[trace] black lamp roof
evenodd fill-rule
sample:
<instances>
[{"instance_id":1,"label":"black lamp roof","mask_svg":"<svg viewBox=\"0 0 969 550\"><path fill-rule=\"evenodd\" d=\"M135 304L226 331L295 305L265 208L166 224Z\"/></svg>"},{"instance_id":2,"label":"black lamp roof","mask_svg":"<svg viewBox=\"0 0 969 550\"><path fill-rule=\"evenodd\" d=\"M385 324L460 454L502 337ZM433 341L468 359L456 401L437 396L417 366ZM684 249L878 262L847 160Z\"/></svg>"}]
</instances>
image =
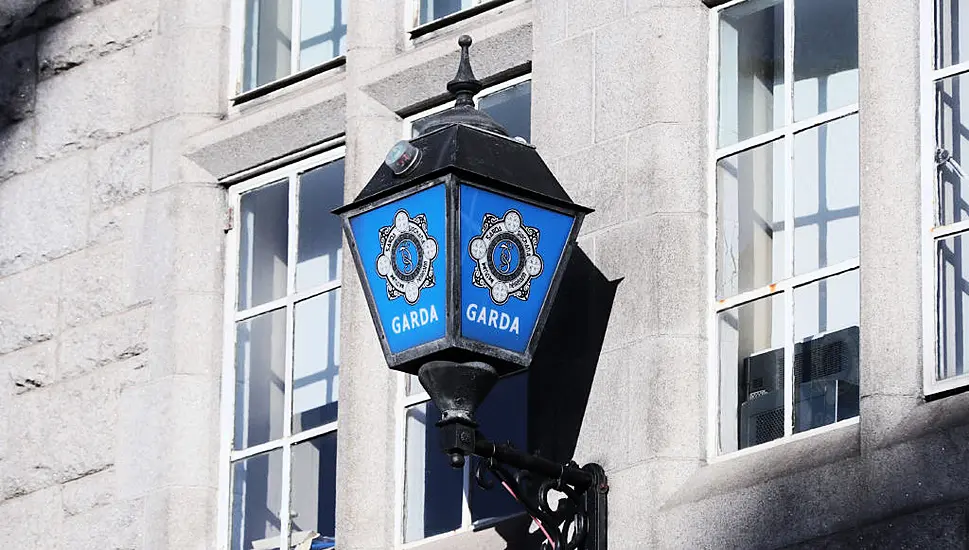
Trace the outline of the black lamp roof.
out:
<instances>
[{"instance_id":1,"label":"black lamp roof","mask_svg":"<svg viewBox=\"0 0 969 550\"><path fill-rule=\"evenodd\" d=\"M411 170L402 176L397 176L386 164L382 164L373 177L353 201L335 210L335 214L342 214L436 177L450 173L487 188L573 211L587 213L593 210L574 203L533 147L492 132L463 124L453 123L414 139L410 143L421 151L418 162Z\"/></svg>"}]
</instances>

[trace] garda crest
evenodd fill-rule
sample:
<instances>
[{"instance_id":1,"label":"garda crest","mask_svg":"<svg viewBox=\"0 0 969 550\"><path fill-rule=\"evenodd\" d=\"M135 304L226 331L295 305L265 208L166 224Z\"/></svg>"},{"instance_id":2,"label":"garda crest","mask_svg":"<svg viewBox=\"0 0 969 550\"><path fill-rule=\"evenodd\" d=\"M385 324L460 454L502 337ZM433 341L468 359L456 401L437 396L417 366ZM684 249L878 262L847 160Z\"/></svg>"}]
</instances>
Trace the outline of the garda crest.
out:
<instances>
[{"instance_id":1,"label":"garda crest","mask_svg":"<svg viewBox=\"0 0 969 550\"><path fill-rule=\"evenodd\" d=\"M432 263L438 252L437 241L428 235L428 227L425 215L420 213L412 219L406 210L400 209L395 215L393 225L382 227L379 232L381 253L376 260L377 273L387 281L387 297L392 300L403 295L408 303L413 305L418 301L421 289L431 287L436 283Z\"/></svg>"},{"instance_id":2,"label":"garda crest","mask_svg":"<svg viewBox=\"0 0 969 550\"><path fill-rule=\"evenodd\" d=\"M525 226L520 213L513 209L507 211L502 219L490 213L484 215L481 234L469 242L469 253L476 263L471 282L477 287L490 289L490 297L496 305L503 305L511 295L523 300L528 299L532 279L540 275L543 269L543 262L537 251L540 234L538 228Z\"/></svg>"}]
</instances>

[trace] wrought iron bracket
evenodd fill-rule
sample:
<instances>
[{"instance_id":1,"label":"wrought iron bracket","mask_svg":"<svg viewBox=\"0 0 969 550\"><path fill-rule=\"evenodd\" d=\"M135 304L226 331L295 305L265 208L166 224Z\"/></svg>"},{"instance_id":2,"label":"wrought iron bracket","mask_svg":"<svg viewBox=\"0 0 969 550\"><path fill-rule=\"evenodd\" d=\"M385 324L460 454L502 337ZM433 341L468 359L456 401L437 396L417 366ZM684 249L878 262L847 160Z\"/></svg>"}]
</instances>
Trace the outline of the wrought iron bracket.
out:
<instances>
[{"instance_id":1,"label":"wrought iron bracket","mask_svg":"<svg viewBox=\"0 0 969 550\"><path fill-rule=\"evenodd\" d=\"M607 504L608 480L602 467L594 462L580 468L575 462L560 464L533 454L528 454L508 444L500 444L487 440L475 427L463 422L443 421L439 424L442 430L442 448L450 455L452 467L463 467L467 455L480 457L474 473L477 484L484 489L492 489L495 485L494 480L487 478L489 473L509 490L538 525L547 538L542 547L553 550L606 550L608 514ZM552 504L556 494L565 495Z\"/></svg>"}]
</instances>

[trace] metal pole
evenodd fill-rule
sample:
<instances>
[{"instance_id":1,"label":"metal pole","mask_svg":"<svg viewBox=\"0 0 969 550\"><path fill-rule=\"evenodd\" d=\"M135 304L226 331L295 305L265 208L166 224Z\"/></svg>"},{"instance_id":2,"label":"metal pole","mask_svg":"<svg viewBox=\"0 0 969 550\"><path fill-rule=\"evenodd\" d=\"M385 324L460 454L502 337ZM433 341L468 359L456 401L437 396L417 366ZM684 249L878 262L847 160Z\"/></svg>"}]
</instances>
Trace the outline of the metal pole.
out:
<instances>
[{"instance_id":1,"label":"metal pole","mask_svg":"<svg viewBox=\"0 0 969 550\"><path fill-rule=\"evenodd\" d=\"M499 462L519 469L535 472L552 479L559 479L583 492L594 484L594 476L589 472L573 466L559 464L544 458L523 452L509 445L498 444L478 436L475 441L474 454L484 458L493 458Z\"/></svg>"}]
</instances>

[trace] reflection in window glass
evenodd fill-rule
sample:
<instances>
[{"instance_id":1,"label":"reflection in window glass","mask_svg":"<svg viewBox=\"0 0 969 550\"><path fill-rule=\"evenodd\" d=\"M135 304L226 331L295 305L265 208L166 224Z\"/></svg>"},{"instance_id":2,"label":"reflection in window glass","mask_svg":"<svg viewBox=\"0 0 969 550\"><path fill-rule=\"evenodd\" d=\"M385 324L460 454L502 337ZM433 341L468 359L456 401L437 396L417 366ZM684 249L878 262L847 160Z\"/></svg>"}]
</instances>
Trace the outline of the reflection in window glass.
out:
<instances>
[{"instance_id":1,"label":"reflection in window glass","mask_svg":"<svg viewBox=\"0 0 969 550\"><path fill-rule=\"evenodd\" d=\"M261 548L279 548L280 517L282 498L282 450L276 450L239 461L232 465L232 507L231 546L232 550L250 550L257 545ZM268 539L275 539L270 545Z\"/></svg>"},{"instance_id":2,"label":"reflection in window glass","mask_svg":"<svg viewBox=\"0 0 969 550\"><path fill-rule=\"evenodd\" d=\"M722 10L720 23L719 92L719 146L727 146L782 126L784 118L784 15L783 4L780 0L760 1L754 0Z\"/></svg>"},{"instance_id":3,"label":"reflection in window glass","mask_svg":"<svg viewBox=\"0 0 969 550\"><path fill-rule=\"evenodd\" d=\"M723 298L769 284L783 278L784 272L784 185L783 143L778 140L721 160L717 165L717 201L718 205L717 256L718 297Z\"/></svg>"},{"instance_id":4,"label":"reflection in window glass","mask_svg":"<svg viewBox=\"0 0 969 550\"><path fill-rule=\"evenodd\" d=\"M937 213L935 222L945 225L969 219L969 185L963 178L969 159L961 154L969 150L969 117L964 121L962 117L961 107L962 103L969 104L969 75L964 74L940 80L936 84L936 139L942 155L951 159L937 167L938 188L936 190Z\"/></svg>"},{"instance_id":5,"label":"reflection in window glass","mask_svg":"<svg viewBox=\"0 0 969 550\"><path fill-rule=\"evenodd\" d=\"M730 452L776 439L784 435L784 336L783 294L767 297L723 312L718 315L720 371L720 444L722 452Z\"/></svg>"},{"instance_id":6,"label":"reflection in window glass","mask_svg":"<svg viewBox=\"0 0 969 550\"><path fill-rule=\"evenodd\" d=\"M290 73L291 55L292 0L246 0L246 25L244 49L243 91L251 89L286 76Z\"/></svg>"},{"instance_id":7,"label":"reflection in window glass","mask_svg":"<svg viewBox=\"0 0 969 550\"><path fill-rule=\"evenodd\" d=\"M432 401L408 408L406 415L404 542L409 542L460 528L462 522L463 482L463 470L450 467L448 456L440 448L439 428L435 425L440 419L440 412Z\"/></svg>"},{"instance_id":8,"label":"reflection in window glass","mask_svg":"<svg viewBox=\"0 0 969 550\"><path fill-rule=\"evenodd\" d=\"M966 374L966 358L969 347L969 333L967 333L965 316L969 311L969 236L962 234L937 241L937 272L936 299L938 338L937 379L941 380Z\"/></svg>"},{"instance_id":9,"label":"reflection in window glass","mask_svg":"<svg viewBox=\"0 0 969 550\"><path fill-rule=\"evenodd\" d=\"M858 96L858 17L857 0L795 0L794 91L794 120L799 120L856 103Z\"/></svg>"},{"instance_id":10,"label":"reflection in window glass","mask_svg":"<svg viewBox=\"0 0 969 550\"><path fill-rule=\"evenodd\" d=\"M479 109L486 112L497 122L503 126L511 137L521 137L530 142L531 84L529 80L516 85L482 97L479 102Z\"/></svg>"},{"instance_id":11,"label":"reflection in window glass","mask_svg":"<svg viewBox=\"0 0 969 550\"><path fill-rule=\"evenodd\" d=\"M240 209L241 227L239 254L238 309L246 309L285 296L287 283L288 207L288 181L284 180L247 193L242 196Z\"/></svg>"},{"instance_id":12,"label":"reflection in window glass","mask_svg":"<svg viewBox=\"0 0 969 550\"><path fill-rule=\"evenodd\" d=\"M476 418L484 435L494 441L509 442L520 450L529 451L527 435L527 406L528 379L527 372L501 379L477 411ZM479 458L475 457L471 459L470 480L470 507L473 522L509 516L521 512L521 506L499 484L489 490L481 489L474 481L473 477Z\"/></svg>"},{"instance_id":13,"label":"reflection in window glass","mask_svg":"<svg viewBox=\"0 0 969 550\"><path fill-rule=\"evenodd\" d=\"M858 331L860 304L859 272L852 271L794 289L794 326L795 346L794 369L794 433L805 431L857 416L859 411L859 335Z\"/></svg>"},{"instance_id":14,"label":"reflection in window glass","mask_svg":"<svg viewBox=\"0 0 969 550\"><path fill-rule=\"evenodd\" d=\"M282 436L283 423L284 382L286 343L286 314L283 308L237 323L236 340L235 430L234 448L240 449L264 443Z\"/></svg>"},{"instance_id":15,"label":"reflection in window glass","mask_svg":"<svg viewBox=\"0 0 969 550\"><path fill-rule=\"evenodd\" d=\"M337 417L340 353L339 323L340 315L340 291L338 289L316 297L297 303L295 307L293 371L293 410L292 431L296 433L335 421Z\"/></svg>"},{"instance_id":16,"label":"reflection in window glass","mask_svg":"<svg viewBox=\"0 0 969 550\"><path fill-rule=\"evenodd\" d=\"M794 240L795 255L794 260L795 274L801 274L859 257L859 181L858 116L854 115L803 132L795 136L794 207L795 223Z\"/></svg>"},{"instance_id":17,"label":"reflection in window glass","mask_svg":"<svg viewBox=\"0 0 969 550\"><path fill-rule=\"evenodd\" d=\"M294 446L292 452L292 477L294 481L291 496L291 541L296 542L305 539L309 532L314 531L319 534L312 540L322 542L333 542L335 535L335 510L337 443L336 432L312 439Z\"/></svg>"},{"instance_id":18,"label":"reflection in window glass","mask_svg":"<svg viewBox=\"0 0 969 550\"><path fill-rule=\"evenodd\" d=\"M305 0L301 3L300 26L300 46L299 71L308 68L345 54L346 50L347 15L343 0Z\"/></svg>"},{"instance_id":19,"label":"reflection in window glass","mask_svg":"<svg viewBox=\"0 0 969 550\"><path fill-rule=\"evenodd\" d=\"M936 14L936 68L942 68L967 61L969 52L969 0L935 0Z\"/></svg>"},{"instance_id":20,"label":"reflection in window glass","mask_svg":"<svg viewBox=\"0 0 969 550\"><path fill-rule=\"evenodd\" d=\"M420 0L420 24L422 25L457 12L463 9L468 9L482 0Z\"/></svg>"},{"instance_id":21,"label":"reflection in window glass","mask_svg":"<svg viewBox=\"0 0 969 550\"><path fill-rule=\"evenodd\" d=\"M302 291L340 278L342 263L342 231L340 218L330 212L343 203L344 159L338 160L301 174L299 186L299 232L296 273L296 291Z\"/></svg>"}]
</instances>

